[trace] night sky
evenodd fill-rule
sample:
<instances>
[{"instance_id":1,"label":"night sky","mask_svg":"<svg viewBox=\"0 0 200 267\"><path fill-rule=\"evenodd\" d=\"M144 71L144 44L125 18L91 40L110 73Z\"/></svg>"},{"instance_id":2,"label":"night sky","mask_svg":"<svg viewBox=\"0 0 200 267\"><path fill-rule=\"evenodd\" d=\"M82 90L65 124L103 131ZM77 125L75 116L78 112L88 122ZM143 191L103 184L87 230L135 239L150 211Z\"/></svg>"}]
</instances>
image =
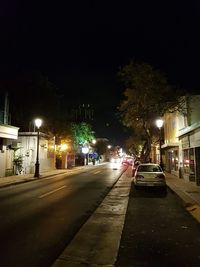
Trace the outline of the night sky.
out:
<instances>
[{"instance_id":1,"label":"night sky","mask_svg":"<svg viewBox=\"0 0 200 267\"><path fill-rule=\"evenodd\" d=\"M1 27L0 40L0 57L1 77L6 73L13 73L24 69L41 71L61 90L66 106L82 103L90 103L95 107L100 126L96 128L98 134L114 141L121 141L123 137L115 116L116 108L122 98L123 89L119 83L117 76L118 69L133 60L145 62L151 65L165 73L170 83L189 90L195 90L199 93L200 31L200 4L198 0L182 1L142 1L125 1L115 1L111 0L103 1L51 1L19 1L5 0L0 3L0 23Z\"/></svg>"}]
</instances>

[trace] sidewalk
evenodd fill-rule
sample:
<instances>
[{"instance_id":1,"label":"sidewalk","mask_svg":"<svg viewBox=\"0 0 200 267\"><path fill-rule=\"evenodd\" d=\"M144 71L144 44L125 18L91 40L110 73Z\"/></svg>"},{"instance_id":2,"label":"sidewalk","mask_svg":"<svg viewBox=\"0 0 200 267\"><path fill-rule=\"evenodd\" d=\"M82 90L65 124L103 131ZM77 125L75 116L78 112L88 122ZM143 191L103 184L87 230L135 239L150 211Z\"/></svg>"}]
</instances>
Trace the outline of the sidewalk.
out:
<instances>
[{"instance_id":1,"label":"sidewalk","mask_svg":"<svg viewBox=\"0 0 200 267\"><path fill-rule=\"evenodd\" d=\"M88 266L93 267L97 266L106 267L114 267L117 258L122 232L124 225L132 179L130 169L124 173L104 200L95 212L83 226L71 242L55 262L52 267L73 267ZM188 182L166 172L166 177L167 185L174 193L178 195L183 204L194 217L200 222L200 187L196 186L195 183Z\"/></svg>"},{"instance_id":2,"label":"sidewalk","mask_svg":"<svg viewBox=\"0 0 200 267\"><path fill-rule=\"evenodd\" d=\"M84 265L85 266L104 266L109 267L114 266L118 253L122 232L124 225L132 179L130 167L120 178L94 213L83 226L71 242L57 259L53 265L53 267L75 267ZM179 178L166 172L166 180L168 188L177 195L184 206L199 223L200 221L200 186L198 186L193 182L189 182ZM35 178L33 174L29 175L20 175L0 178L0 187L3 187L15 184L66 173L82 167L77 167L71 170L56 170L49 172L41 173L40 178Z\"/></svg>"},{"instance_id":3,"label":"sidewalk","mask_svg":"<svg viewBox=\"0 0 200 267\"><path fill-rule=\"evenodd\" d=\"M181 179L171 174L167 173L166 174L166 179L167 185L180 199L185 207L198 222L200 222L200 186L197 186L195 182L187 181L183 179Z\"/></svg>"},{"instance_id":4,"label":"sidewalk","mask_svg":"<svg viewBox=\"0 0 200 267\"><path fill-rule=\"evenodd\" d=\"M191 206L198 205L200 206L200 186L195 185L195 182L189 182L183 179L181 179L169 173L166 173L166 178L167 186L178 195L183 202L183 204L187 207ZM79 166L81 167L76 167L72 169L57 169L50 171L40 173L40 177L38 178L34 177L34 174L20 175L15 175L11 176L3 177L0 178L0 187L3 187L8 186L12 184L24 183L29 181L43 178L61 174L85 167L87 166Z\"/></svg>"},{"instance_id":5,"label":"sidewalk","mask_svg":"<svg viewBox=\"0 0 200 267\"><path fill-rule=\"evenodd\" d=\"M6 187L10 185L23 183L35 180L60 174L65 173L66 173L67 170L52 170L54 171L45 172L41 173L39 178L38 177L34 177L34 174L20 175L15 175L11 176L3 177L0 178L0 187Z\"/></svg>"}]
</instances>

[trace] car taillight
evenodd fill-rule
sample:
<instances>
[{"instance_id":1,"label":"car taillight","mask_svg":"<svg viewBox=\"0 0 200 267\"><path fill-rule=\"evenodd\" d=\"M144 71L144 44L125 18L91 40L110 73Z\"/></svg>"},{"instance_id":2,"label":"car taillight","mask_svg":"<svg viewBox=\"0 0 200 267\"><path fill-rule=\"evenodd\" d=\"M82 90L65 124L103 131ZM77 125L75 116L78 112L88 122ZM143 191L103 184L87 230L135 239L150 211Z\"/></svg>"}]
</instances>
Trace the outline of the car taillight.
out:
<instances>
[{"instance_id":1,"label":"car taillight","mask_svg":"<svg viewBox=\"0 0 200 267\"><path fill-rule=\"evenodd\" d=\"M156 178L161 179L165 179L165 175L161 174L160 174L156 176L158 177Z\"/></svg>"},{"instance_id":2,"label":"car taillight","mask_svg":"<svg viewBox=\"0 0 200 267\"><path fill-rule=\"evenodd\" d=\"M136 175L136 180L141 180L145 178L141 175Z\"/></svg>"}]
</instances>

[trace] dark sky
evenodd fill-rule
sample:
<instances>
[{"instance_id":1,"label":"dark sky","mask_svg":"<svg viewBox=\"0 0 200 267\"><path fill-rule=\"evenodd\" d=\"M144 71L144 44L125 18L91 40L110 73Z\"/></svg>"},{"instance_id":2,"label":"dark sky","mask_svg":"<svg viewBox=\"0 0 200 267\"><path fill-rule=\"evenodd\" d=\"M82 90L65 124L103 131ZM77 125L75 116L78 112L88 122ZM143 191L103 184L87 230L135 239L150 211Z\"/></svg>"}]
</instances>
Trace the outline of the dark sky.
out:
<instances>
[{"instance_id":1,"label":"dark sky","mask_svg":"<svg viewBox=\"0 0 200 267\"><path fill-rule=\"evenodd\" d=\"M102 122L106 117L111 126L105 134L111 135L113 128L117 139L118 124L114 123L113 112L121 99L122 89L117 80L117 71L132 59L148 63L159 69L166 74L171 83L186 88L199 90L200 34L200 4L198 0L182 1L146 1L142 0L134 1L115 1L111 0L89 1L24 1L5 0L0 3L0 54L0 64L2 73L11 71L15 72L22 69L33 69L41 71L48 76L50 81L54 82L64 94L67 106L70 103L87 102L92 104L103 113Z\"/></svg>"}]
</instances>

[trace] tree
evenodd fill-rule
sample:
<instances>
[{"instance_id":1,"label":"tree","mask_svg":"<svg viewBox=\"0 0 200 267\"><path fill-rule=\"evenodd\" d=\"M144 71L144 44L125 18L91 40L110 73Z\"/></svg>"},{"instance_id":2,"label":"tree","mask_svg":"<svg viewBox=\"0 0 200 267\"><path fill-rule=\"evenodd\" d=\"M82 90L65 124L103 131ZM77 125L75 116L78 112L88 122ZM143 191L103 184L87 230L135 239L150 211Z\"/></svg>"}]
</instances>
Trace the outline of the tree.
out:
<instances>
[{"instance_id":1,"label":"tree","mask_svg":"<svg viewBox=\"0 0 200 267\"><path fill-rule=\"evenodd\" d=\"M72 123L71 126L71 131L74 142L76 147L78 147L80 145L84 145L84 143L91 142L94 138L94 132L92 130L92 126L90 124L83 122L81 123Z\"/></svg>"},{"instance_id":2,"label":"tree","mask_svg":"<svg viewBox=\"0 0 200 267\"><path fill-rule=\"evenodd\" d=\"M131 145L135 152L139 154L143 161L148 161L151 149L151 144L158 139L158 130L155 125L155 121L158 117L162 117L165 112L173 112L176 110L183 111L184 105L180 97L182 92L169 84L165 76L158 70L153 69L153 67L145 63L131 63L120 70L119 75L120 79L125 87L124 95L125 97L121 102L119 108L121 115L122 123L126 126L133 129L133 135L135 140Z\"/></svg>"}]
</instances>

